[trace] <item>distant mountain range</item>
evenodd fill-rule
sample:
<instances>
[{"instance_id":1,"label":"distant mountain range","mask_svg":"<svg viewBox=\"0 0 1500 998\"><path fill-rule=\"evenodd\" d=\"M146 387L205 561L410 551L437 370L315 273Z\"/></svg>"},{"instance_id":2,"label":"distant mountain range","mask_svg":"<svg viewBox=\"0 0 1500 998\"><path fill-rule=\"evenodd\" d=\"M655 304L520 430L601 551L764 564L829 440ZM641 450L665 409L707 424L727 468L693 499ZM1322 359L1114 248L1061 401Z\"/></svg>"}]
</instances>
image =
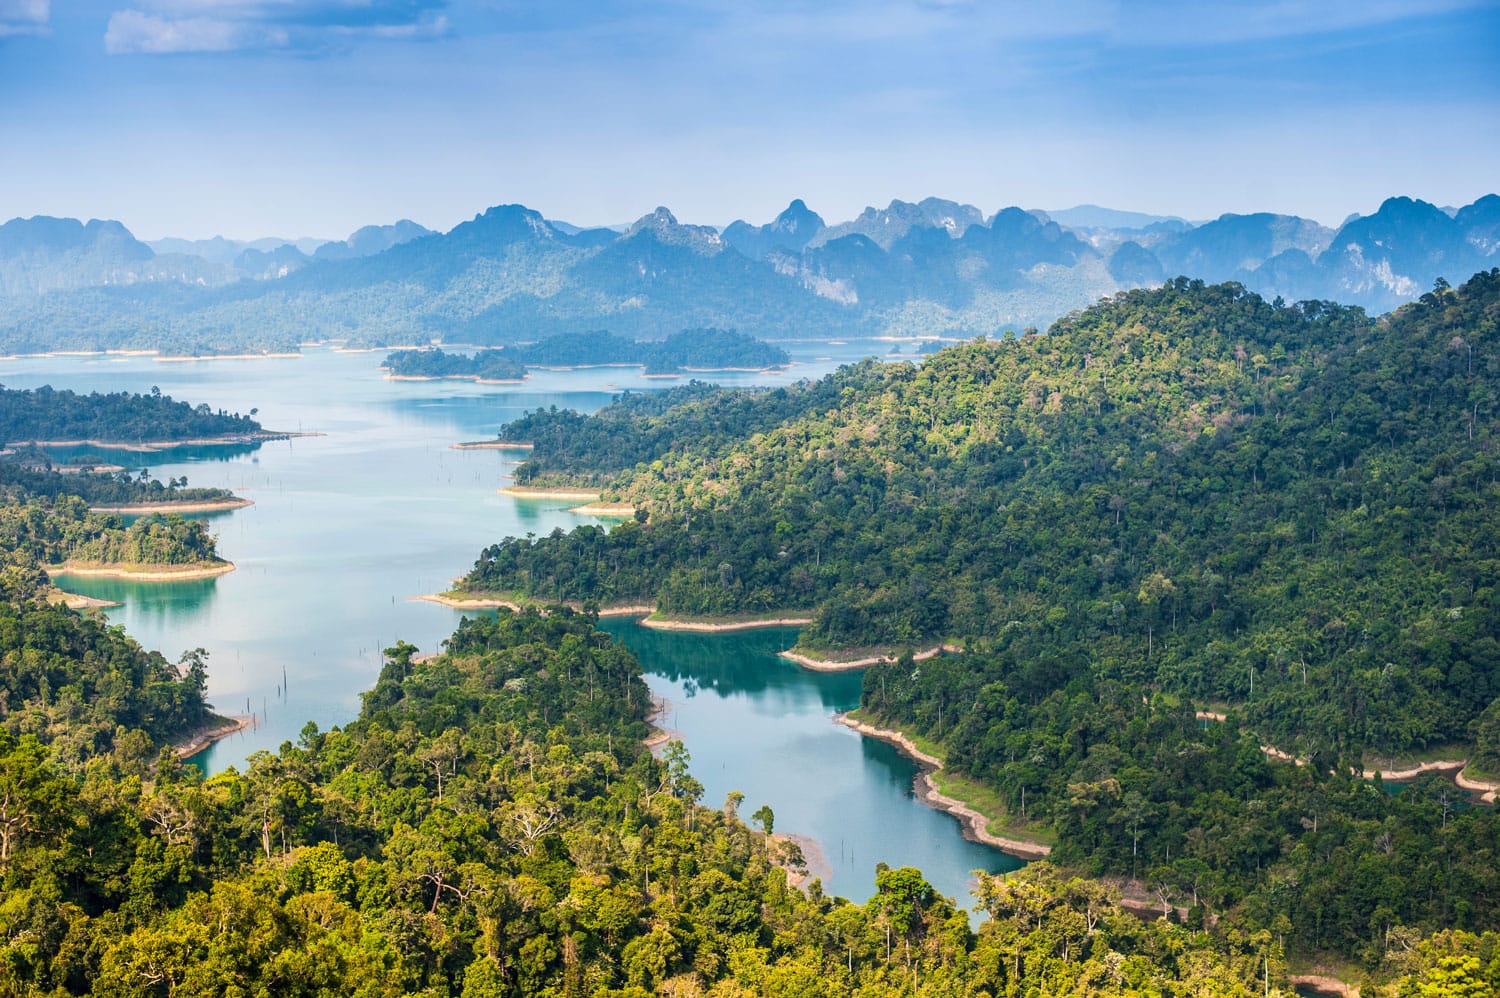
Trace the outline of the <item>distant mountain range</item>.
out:
<instances>
[{"instance_id":1,"label":"distant mountain range","mask_svg":"<svg viewBox=\"0 0 1500 998\"><path fill-rule=\"evenodd\" d=\"M343 339L369 345L526 342L557 333L604 329L638 339L659 339L685 328L728 327L771 340L876 334L960 337L1037 326L1121 289L1155 284L1175 275L1240 282L1267 297L1337 300L1380 313L1424 293L1440 277L1457 284L1476 271L1500 265L1500 197L1489 195L1456 210L1401 196L1388 199L1371 215L1350 217L1336 231L1304 218L1274 214L1225 215L1204 223L1086 205L1051 213L1008 206L988 216L975 206L934 198L867 208L855 219L830 225L799 198L765 225L738 221L722 229L681 223L664 207L623 228L583 228L550 220L520 204L495 207L441 234L407 220L362 228L343 241L137 240L120 222L37 217L0 224L0 348L8 352L149 347L179 354L290 348L308 340Z\"/></svg>"}]
</instances>

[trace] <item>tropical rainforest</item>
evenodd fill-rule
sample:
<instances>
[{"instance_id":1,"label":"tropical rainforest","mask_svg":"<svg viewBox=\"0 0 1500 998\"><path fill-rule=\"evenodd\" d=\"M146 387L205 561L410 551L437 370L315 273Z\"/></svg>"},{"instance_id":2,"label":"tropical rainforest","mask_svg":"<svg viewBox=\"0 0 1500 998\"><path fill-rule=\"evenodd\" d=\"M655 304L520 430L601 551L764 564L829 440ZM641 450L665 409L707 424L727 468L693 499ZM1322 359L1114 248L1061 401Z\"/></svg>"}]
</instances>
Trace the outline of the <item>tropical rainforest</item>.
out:
<instances>
[{"instance_id":1,"label":"tropical rainforest","mask_svg":"<svg viewBox=\"0 0 1500 998\"><path fill-rule=\"evenodd\" d=\"M45 497L78 496L90 504L99 506L197 501L218 501L233 498L232 493L222 488L188 488L186 475L168 480L166 484L150 476L149 469L142 468L137 475L126 469L107 471L94 464L54 465L49 455L37 448L22 447L0 458L0 489L11 487L28 497Z\"/></svg>"},{"instance_id":2,"label":"tropical rainforest","mask_svg":"<svg viewBox=\"0 0 1500 998\"><path fill-rule=\"evenodd\" d=\"M59 391L46 386L32 390L5 389L0 385L0 442L22 443L44 441L93 441L124 444L174 442L230 436L247 436L264 432L252 417L211 410L207 403L196 406L174 400L155 389L149 394L123 392L79 394L67 389Z\"/></svg>"},{"instance_id":3,"label":"tropical rainforest","mask_svg":"<svg viewBox=\"0 0 1500 998\"><path fill-rule=\"evenodd\" d=\"M650 701L633 656L593 627L593 618L559 608L464 621L435 659L419 660L404 642L388 650L385 668L354 723L325 733L309 723L298 740L210 778L139 739L81 759L65 756L33 734L0 730L0 990L19 995L463 995L467 996L1180 994L1245 996L1269 992L1283 973L1281 950L1271 932L1136 919L1115 906L1110 889L1040 862L1007 879L984 878L978 892L991 917L977 931L912 868L880 868L876 894L863 905L788 886L786 848L739 821L734 794L720 807L705 807L680 743L658 760L641 746ZM1453 931L1418 942L1391 963L1402 993L1458 994L1500 983L1495 936Z\"/></svg>"},{"instance_id":4,"label":"tropical rainforest","mask_svg":"<svg viewBox=\"0 0 1500 998\"><path fill-rule=\"evenodd\" d=\"M1442 288L1380 321L1329 303L1271 304L1237 286L1178 281L1156 290L1128 292L1059 322L1049 334L970 343L935 354L923 364L862 362L817 383L759 393L704 394L660 413L627 397L559 438L544 427L568 418L539 412L524 420L535 466L556 482L603 450L642 462L610 479L609 490L644 511L648 521L490 546L463 583L466 589L599 604L655 600L666 613L719 614L816 607L800 643L810 649L990 642L1025 660L1086 663L1104 679L1235 705L1276 745L1357 759L1365 750L1406 751L1468 738L1468 726L1500 693L1500 626L1495 606L1497 460L1493 444L1500 272L1490 271L1459 289Z\"/></svg>"},{"instance_id":5,"label":"tropical rainforest","mask_svg":"<svg viewBox=\"0 0 1500 998\"><path fill-rule=\"evenodd\" d=\"M639 509L634 523L491 545L463 583L468 591L601 605L649 600L669 614L706 615L812 608L800 642L808 653L953 644L966 651L918 663L908 657L866 673L866 717L929 738L958 770L992 792L1008 825L1056 840L1055 857L1071 869L1133 877L1190 921L1224 918L1374 966L1433 930L1494 930L1500 824L1437 777L1395 795L1358 776L1380 758L1454 754L1480 773L1500 774L1500 647L1495 595L1500 477L1494 446L1500 271L1488 271L1378 318L1328 302L1270 303L1238 286L1177 279L1158 289L1127 292L1059 321L1048 334L970 343L935 354L922 365L863 363L816 383L756 394L702 391L665 410L619 403L553 437L538 430L568 419L551 411L526 417L534 465L550 482L589 481ZM589 463L602 448L638 463L602 477Z\"/></svg>"}]
</instances>

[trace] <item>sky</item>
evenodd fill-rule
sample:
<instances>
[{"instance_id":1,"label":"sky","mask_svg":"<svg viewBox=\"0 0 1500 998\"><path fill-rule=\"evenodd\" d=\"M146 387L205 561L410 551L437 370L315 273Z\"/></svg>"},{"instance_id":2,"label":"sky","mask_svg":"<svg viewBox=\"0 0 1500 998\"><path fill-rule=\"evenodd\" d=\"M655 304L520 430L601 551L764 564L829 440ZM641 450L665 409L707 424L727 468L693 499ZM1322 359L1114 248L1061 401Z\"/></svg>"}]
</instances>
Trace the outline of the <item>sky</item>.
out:
<instances>
[{"instance_id":1,"label":"sky","mask_svg":"<svg viewBox=\"0 0 1500 998\"><path fill-rule=\"evenodd\" d=\"M1272 0L1207 4L1193 0L824 0L0 0L0 219L40 214L120 219L140 237L344 237L357 227L408 218L443 231L497 203L521 203L573 224L622 224L665 204L680 220L721 226L737 218L764 223L798 196L832 223L898 198L946 197L980 206L1060 209L1084 203L1206 220L1225 212L1279 211L1335 224L1398 193L1459 206L1500 188L1500 0Z\"/></svg>"}]
</instances>

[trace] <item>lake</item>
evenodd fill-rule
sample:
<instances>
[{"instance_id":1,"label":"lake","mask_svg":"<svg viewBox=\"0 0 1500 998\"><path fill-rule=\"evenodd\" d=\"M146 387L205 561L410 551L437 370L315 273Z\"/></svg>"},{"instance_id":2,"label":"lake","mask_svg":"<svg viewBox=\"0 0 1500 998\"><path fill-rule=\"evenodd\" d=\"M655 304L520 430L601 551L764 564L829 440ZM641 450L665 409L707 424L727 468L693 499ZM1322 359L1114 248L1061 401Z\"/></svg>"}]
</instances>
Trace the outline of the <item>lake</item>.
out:
<instances>
[{"instance_id":1,"label":"lake","mask_svg":"<svg viewBox=\"0 0 1500 998\"><path fill-rule=\"evenodd\" d=\"M496 494L509 480L513 451L451 449L455 442L493 437L501 424L541 405L593 411L620 390L654 390L677 382L643 378L633 367L537 373L523 385L386 381L377 369L383 353L343 353L318 347L295 359L166 363L146 357L55 357L0 360L0 383L15 389L49 385L81 391L162 391L180 400L256 415L270 429L321 434L271 442L252 451L186 447L156 454L98 451L97 456L166 478L187 476L192 486L224 486L256 502L249 508L206 516L235 572L213 579L169 584L61 576L64 588L124 604L107 612L136 639L174 659L195 646L209 651L208 698L222 714L255 714L257 727L218 743L195 759L211 772L242 763L250 753L296 740L309 720L324 730L352 719L381 666L381 650L403 640L435 652L462 615L414 596L446 589L490 542L597 521L568 512L569 501L513 499ZM861 900L873 891L875 862L920 866L935 886L967 907L970 870L1015 868L1019 862L961 838L956 820L924 807L910 796L914 766L891 748L832 722L832 713L858 705L859 675L804 672L773 654L793 639L786 630L710 635L659 632L611 619L605 626L640 656L652 690L672 703L663 723L681 733L710 806L734 789L746 793L743 815L766 803L775 810L777 830L807 836L819 845L826 890ZM724 384L784 384L890 348L887 343L787 344L798 363L783 373L711 375Z\"/></svg>"}]
</instances>

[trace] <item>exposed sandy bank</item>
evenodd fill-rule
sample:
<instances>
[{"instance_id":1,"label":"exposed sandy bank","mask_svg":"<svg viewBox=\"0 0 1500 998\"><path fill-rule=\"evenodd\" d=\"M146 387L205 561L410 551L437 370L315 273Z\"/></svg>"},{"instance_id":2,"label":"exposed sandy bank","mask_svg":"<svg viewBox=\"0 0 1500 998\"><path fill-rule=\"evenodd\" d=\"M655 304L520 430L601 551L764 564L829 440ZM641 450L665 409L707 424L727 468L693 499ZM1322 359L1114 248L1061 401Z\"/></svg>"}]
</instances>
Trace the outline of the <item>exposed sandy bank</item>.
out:
<instances>
[{"instance_id":1,"label":"exposed sandy bank","mask_svg":"<svg viewBox=\"0 0 1500 998\"><path fill-rule=\"evenodd\" d=\"M61 565L42 566L49 576L66 575L89 577L112 577L143 581L180 581L213 578L236 570L233 563L225 561L217 563L198 563L176 566L148 565L125 563L107 565L95 563L82 563L66 562Z\"/></svg>"},{"instance_id":2,"label":"exposed sandy bank","mask_svg":"<svg viewBox=\"0 0 1500 998\"><path fill-rule=\"evenodd\" d=\"M807 617L751 618L740 620L715 621L683 619L660 619L652 617L647 617L639 622L641 626L655 630L712 633L724 633L771 627L794 626L802 626L810 623L812 618Z\"/></svg>"},{"instance_id":3,"label":"exposed sandy bank","mask_svg":"<svg viewBox=\"0 0 1500 998\"><path fill-rule=\"evenodd\" d=\"M186 363L208 361L239 360L284 359L300 359L304 355L297 352L278 352L274 353L250 353L194 356L153 356L153 362L164 363Z\"/></svg>"},{"instance_id":4,"label":"exposed sandy bank","mask_svg":"<svg viewBox=\"0 0 1500 998\"><path fill-rule=\"evenodd\" d=\"M895 661L900 656L894 655L879 655L850 660L841 660L816 658L792 651L788 650L779 653L780 656L786 658L811 671L826 672L847 671ZM961 653L962 647L949 644L944 644L913 654L913 661L924 661L944 653Z\"/></svg>"},{"instance_id":5,"label":"exposed sandy bank","mask_svg":"<svg viewBox=\"0 0 1500 998\"><path fill-rule=\"evenodd\" d=\"M768 837L770 849L777 866L786 872L788 885L806 893L807 887L813 879L827 880L831 879L833 871L819 842L811 837L797 833L777 832ZM794 844L801 852L804 866L799 870L785 861L786 854Z\"/></svg>"},{"instance_id":6,"label":"exposed sandy bank","mask_svg":"<svg viewBox=\"0 0 1500 998\"><path fill-rule=\"evenodd\" d=\"M526 378L493 379L483 378L476 375L464 375L460 374L432 376L386 374L384 380L418 382L452 380L459 381L468 381L480 384L523 384Z\"/></svg>"},{"instance_id":7,"label":"exposed sandy bank","mask_svg":"<svg viewBox=\"0 0 1500 998\"><path fill-rule=\"evenodd\" d=\"M441 594L426 594L410 597L412 599L437 603L457 610L506 608L518 612L523 608L514 601L499 598L481 597L459 597Z\"/></svg>"},{"instance_id":8,"label":"exposed sandy bank","mask_svg":"<svg viewBox=\"0 0 1500 998\"><path fill-rule=\"evenodd\" d=\"M472 441L460 442L450 445L450 449L461 450L482 450L486 449L503 450L522 450L529 451L534 449L534 444L527 442L512 442L493 440L495 441Z\"/></svg>"},{"instance_id":9,"label":"exposed sandy bank","mask_svg":"<svg viewBox=\"0 0 1500 998\"><path fill-rule=\"evenodd\" d=\"M1361 998L1360 987L1330 976L1314 974L1295 974L1288 976L1287 980L1293 987L1309 989L1322 994L1341 996L1341 998Z\"/></svg>"},{"instance_id":10,"label":"exposed sandy bank","mask_svg":"<svg viewBox=\"0 0 1500 998\"><path fill-rule=\"evenodd\" d=\"M515 498L530 499L550 499L571 500L585 502L597 502L601 497L600 492L577 489L557 488L533 488L518 486L508 486L498 490L498 494Z\"/></svg>"},{"instance_id":11,"label":"exposed sandy bank","mask_svg":"<svg viewBox=\"0 0 1500 998\"><path fill-rule=\"evenodd\" d=\"M917 795L925 804L958 818L966 839L990 846L1023 859L1041 859L1050 855L1051 847L1045 844L993 835L987 829L988 819L966 803L940 793L931 777L931 773L944 767L942 760L922 751L904 734L895 730L878 728L844 714L837 714L835 720L867 736L876 738L894 746L924 767L916 780Z\"/></svg>"},{"instance_id":12,"label":"exposed sandy bank","mask_svg":"<svg viewBox=\"0 0 1500 998\"><path fill-rule=\"evenodd\" d=\"M232 497L224 500L189 500L88 507L91 512L119 514L180 513L224 511L238 509L253 505L253 500L239 497Z\"/></svg>"},{"instance_id":13,"label":"exposed sandy bank","mask_svg":"<svg viewBox=\"0 0 1500 998\"><path fill-rule=\"evenodd\" d=\"M681 733L660 723L674 705L672 701L652 692L651 697L652 705L646 720L652 732L641 743L655 754L659 754L659 750L671 741L681 740Z\"/></svg>"},{"instance_id":14,"label":"exposed sandy bank","mask_svg":"<svg viewBox=\"0 0 1500 998\"><path fill-rule=\"evenodd\" d=\"M587 515L599 517L633 517L636 511L635 507L624 503L592 503L572 508L567 511L579 515Z\"/></svg>"},{"instance_id":15,"label":"exposed sandy bank","mask_svg":"<svg viewBox=\"0 0 1500 998\"><path fill-rule=\"evenodd\" d=\"M202 728L192 734L185 740L173 744L173 748L178 758L186 758L201 751L210 745L229 736L257 725L257 720L253 716L238 715L219 719L219 723Z\"/></svg>"},{"instance_id":16,"label":"exposed sandy bank","mask_svg":"<svg viewBox=\"0 0 1500 998\"><path fill-rule=\"evenodd\" d=\"M46 598L49 603L63 605L72 610L95 609L117 607L123 605L117 601L107 600L69 592L54 587L47 593Z\"/></svg>"},{"instance_id":17,"label":"exposed sandy bank","mask_svg":"<svg viewBox=\"0 0 1500 998\"><path fill-rule=\"evenodd\" d=\"M58 447L89 447L138 453L152 453L187 446L219 446L240 445L303 437L323 436L317 432L260 431L246 434L227 434L215 437L174 440L129 442L88 439L37 441L12 441L4 446L11 447L33 444L39 448Z\"/></svg>"}]
</instances>

